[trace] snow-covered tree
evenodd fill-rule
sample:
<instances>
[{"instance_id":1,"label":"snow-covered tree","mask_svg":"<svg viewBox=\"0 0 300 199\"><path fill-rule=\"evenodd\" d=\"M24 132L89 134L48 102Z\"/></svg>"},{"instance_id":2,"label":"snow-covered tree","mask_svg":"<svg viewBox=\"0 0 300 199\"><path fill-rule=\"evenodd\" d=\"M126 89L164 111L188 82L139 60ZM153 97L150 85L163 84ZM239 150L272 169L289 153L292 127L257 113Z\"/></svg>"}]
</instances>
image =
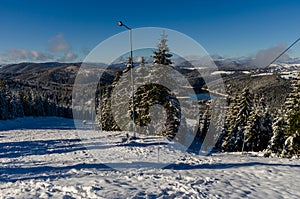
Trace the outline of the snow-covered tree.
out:
<instances>
[{"instance_id":1,"label":"snow-covered tree","mask_svg":"<svg viewBox=\"0 0 300 199\"><path fill-rule=\"evenodd\" d=\"M224 127L221 132L221 134L216 145L218 148L224 151L226 151L229 143L230 136L234 134L235 131L236 133L236 119L238 111L239 111L237 106L238 96L230 96L228 99L228 106L226 114L225 122Z\"/></svg>"},{"instance_id":2,"label":"snow-covered tree","mask_svg":"<svg viewBox=\"0 0 300 199\"><path fill-rule=\"evenodd\" d=\"M286 134L286 129L287 125L286 120L284 116L283 111L280 109L276 115L276 116L273 121L272 130L273 128L273 133L271 138L265 151L265 156L278 156L282 153L284 146Z\"/></svg>"},{"instance_id":3,"label":"snow-covered tree","mask_svg":"<svg viewBox=\"0 0 300 199\"><path fill-rule=\"evenodd\" d=\"M6 98L5 94L4 89L3 87L0 87L0 119L3 120L8 119L8 114L7 105Z\"/></svg>"},{"instance_id":4,"label":"snow-covered tree","mask_svg":"<svg viewBox=\"0 0 300 199\"><path fill-rule=\"evenodd\" d=\"M266 107L266 103L263 97L258 100L254 99L255 103L254 107L249 117L245 130L244 135L245 137L242 150L249 151L261 151L267 148L270 138L272 134L272 120L271 115Z\"/></svg>"},{"instance_id":5,"label":"snow-covered tree","mask_svg":"<svg viewBox=\"0 0 300 199\"><path fill-rule=\"evenodd\" d=\"M103 130L109 131L120 130L114 119L112 112L111 103L111 95L112 89L111 87L107 87L106 89L102 91L101 101L100 102L97 108L97 114L96 119L100 128Z\"/></svg>"},{"instance_id":6,"label":"snow-covered tree","mask_svg":"<svg viewBox=\"0 0 300 199\"><path fill-rule=\"evenodd\" d=\"M227 151L241 151L243 145L245 128L247 124L248 119L251 114L251 113L253 106L252 99L252 95L247 87L242 92L240 96L236 96L232 103L229 107L227 119L227 124L226 131L224 136L224 140L222 144L222 150Z\"/></svg>"},{"instance_id":7,"label":"snow-covered tree","mask_svg":"<svg viewBox=\"0 0 300 199\"><path fill-rule=\"evenodd\" d=\"M288 111L287 110L286 119L287 121L286 138L282 155L288 157L296 156L300 156L300 72L298 72L297 78L294 80L292 82L293 91L290 93L286 101L286 107Z\"/></svg>"},{"instance_id":8,"label":"snow-covered tree","mask_svg":"<svg viewBox=\"0 0 300 199\"><path fill-rule=\"evenodd\" d=\"M289 157L300 156L300 96L300 77L299 72L296 79L292 80L292 87L293 89L286 99L284 106L278 112L274 120L273 127L273 134L265 153L266 156L272 156Z\"/></svg>"},{"instance_id":9,"label":"snow-covered tree","mask_svg":"<svg viewBox=\"0 0 300 199\"><path fill-rule=\"evenodd\" d=\"M10 118L13 119L11 118L23 117L24 115L24 113L22 103L20 98L18 97L20 96L12 95L10 98L10 100L8 106L8 110L10 114Z\"/></svg>"},{"instance_id":10,"label":"snow-covered tree","mask_svg":"<svg viewBox=\"0 0 300 199\"><path fill-rule=\"evenodd\" d=\"M152 55L153 59L154 57L153 64L161 64L167 66L171 65L172 63L171 59L170 59L172 56L173 55L169 53L169 49L166 43L167 41L167 34L166 36L164 32L163 33L161 36L161 39L159 44L157 46L158 49L157 50L153 52L153 57Z\"/></svg>"},{"instance_id":11,"label":"snow-covered tree","mask_svg":"<svg viewBox=\"0 0 300 199\"><path fill-rule=\"evenodd\" d=\"M166 35L162 34L160 42L157 50L153 52L153 64L145 64L144 58L135 72L135 86L134 101L125 102L118 100L119 104L110 105L110 101L111 93L114 92L115 96L131 97L131 77L130 73L131 65L131 59L127 63L127 69L120 73L118 78L116 78L110 90L106 90L101 100L100 107L98 107L98 122L101 121L100 126L105 130L112 130L112 127L115 126L115 122L111 113L110 113L113 107L114 112L113 116L118 118L118 123L124 126L126 121L122 119L124 115L122 114L127 114L132 120L134 117L134 122L138 128L148 126L151 122L150 111L152 106L159 105L163 107L166 115L165 121L160 121L163 126L164 127L152 130L157 134L165 136L172 139L176 136L176 132L178 131L181 120L181 111L179 101L169 89L162 85L177 85L175 81L165 72L164 67L172 65L171 58L172 56L169 52L166 42L167 42ZM118 110L119 107L128 108L127 113L122 110ZM151 83L146 84L143 82L147 81ZM115 91L114 89L117 84L117 88ZM119 81L122 75L122 81ZM132 111L134 104L134 112Z\"/></svg>"},{"instance_id":12,"label":"snow-covered tree","mask_svg":"<svg viewBox=\"0 0 300 199\"><path fill-rule=\"evenodd\" d=\"M135 95L136 99L136 124L140 126L145 126L151 123L150 111L151 107L157 104L162 106L166 112L166 118L161 118L166 120L164 121L160 121L165 127L159 130L155 129L156 134L165 136L171 139L173 139L175 136L180 124L181 112L179 102L174 95L173 96L169 89L159 84L147 84L138 88L138 89Z\"/></svg>"}]
</instances>

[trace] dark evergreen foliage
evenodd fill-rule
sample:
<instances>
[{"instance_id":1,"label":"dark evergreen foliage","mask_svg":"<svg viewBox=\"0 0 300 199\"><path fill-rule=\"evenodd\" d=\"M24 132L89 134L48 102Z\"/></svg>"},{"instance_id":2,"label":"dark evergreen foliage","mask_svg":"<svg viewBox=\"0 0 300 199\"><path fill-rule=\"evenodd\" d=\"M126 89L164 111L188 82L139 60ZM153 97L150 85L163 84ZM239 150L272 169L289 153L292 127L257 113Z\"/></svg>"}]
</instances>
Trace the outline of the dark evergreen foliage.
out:
<instances>
[{"instance_id":1,"label":"dark evergreen foliage","mask_svg":"<svg viewBox=\"0 0 300 199\"><path fill-rule=\"evenodd\" d=\"M20 117L29 116L56 116L63 117L72 118L72 113L71 109L67 106L60 106L56 103L43 95L44 94L38 92L33 89L29 88L22 90L17 91L11 90L5 82L0 81L0 119L3 120L12 119Z\"/></svg>"},{"instance_id":2,"label":"dark evergreen foliage","mask_svg":"<svg viewBox=\"0 0 300 199\"><path fill-rule=\"evenodd\" d=\"M161 36L161 38L160 42L157 46L158 49L157 50L153 52L153 56L152 56L154 60L153 59L153 64L159 64L163 65L168 66L172 64L172 62L170 58L172 57L172 54L169 53L169 49L166 43L167 41L165 33L164 32Z\"/></svg>"},{"instance_id":3,"label":"dark evergreen foliage","mask_svg":"<svg viewBox=\"0 0 300 199\"><path fill-rule=\"evenodd\" d=\"M97 119L100 127L104 130L119 130L114 117L118 119L118 123L123 128L128 124L125 115L126 115L133 120L137 128L141 128L149 125L151 121L150 110L154 105L159 105L163 107L166 112L166 119L163 121L159 121L164 123L164 127L159 130L153 130L147 129L149 134L149 130L158 135L162 135L172 139L175 137L180 125L181 119L181 111L179 102L175 95L170 92L170 90L162 85L177 84L164 72L163 67L170 66L171 62L170 58L172 55L168 53L169 50L166 44L166 35L163 34L157 50L153 52L153 56L154 60L152 64L146 66L143 59L136 73L136 83L135 85L137 88L132 102L132 90L131 71L133 67L131 67L131 59L127 63L127 69L118 73L112 85L101 94L101 100L98 107L97 114ZM118 96L126 96L129 101L127 102L120 100L116 100L119 102L112 107L111 101L115 99L111 99L113 91ZM144 82L145 79L141 80L139 78L147 78L148 76L150 80L153 76L158 83L143 84L139 87L139 82ZM123 81L119 81L121 76ZM119 88L115 88L117 84ZM123 110L127 107L127 111ZM113 109L115 113L111 113Z\"/></svg>"},{"instance_id":4,"label":"dark evergreen foliage","mask_svg":"<svg viewBox=\"0 0 300 199\"><path fill-rule=\"evenodd\" d=\"M226 129L224 137L224 141L222 143L222 150L227 151L241 151L243 146L244 140L245 127L246 127L248 119L251 113L253 106L252 98L252 94L250 93L249 89L245 88L242 93L241 96L236 96L234 100L233 98L233 103L228 111L227 129Z\"/></svg>"},{"instance_id":5,"label":"dark evergreen foliage","mask_svg":"<svg viewBox=\"0 0 300 199\"><path fill-rule=\"evenodd\" d=\"M286 105L288 109L286 116L287 125L286 128L286 139L284 144L284 148L282 152L282 156L289 157L298 156L299 158L300 154L300 73L299 71L297 77L292 83L293 91L291 92L286 101Z\"/></svg>"}]
</instances>

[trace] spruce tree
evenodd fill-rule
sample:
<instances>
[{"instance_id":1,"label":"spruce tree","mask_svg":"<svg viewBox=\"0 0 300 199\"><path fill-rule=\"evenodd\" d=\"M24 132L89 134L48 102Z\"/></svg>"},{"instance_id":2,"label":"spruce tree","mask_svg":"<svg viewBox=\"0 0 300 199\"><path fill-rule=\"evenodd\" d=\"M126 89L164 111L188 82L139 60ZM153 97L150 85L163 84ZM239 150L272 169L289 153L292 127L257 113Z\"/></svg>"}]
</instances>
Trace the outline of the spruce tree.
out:
<instances>
[{"instance_id":1,"label":"spruce tree","mask_svg":"<svg viewBox=\"0 0 300 199\"><path fill-rule=\"evenodd\" d=\"M164 32L163 33L161 36L160 42L157 46L157 50L153 52L153 64L160 64L166 66L168 66L172 64L172 62L170 58L172 57L172 54L169 53L169 49L166 43L167 41L167 34L166 36Z\"/></svg>"},{"instance_id":2,"label":"spruce tree","mask_svg":"<svg viewBox=\"0 0 300 199\"><path fill-rule=\"evenodd\" d=\"M280 156L282 153L284 146L286 134L286 130L287 124L283 112L281 108L276 115L276 117L275 117L272 125L273 133L271 138L265 151L265 156Z\"/></svg>"},{"instance_id":3,"label":"spruce tree","mask_svg":"<svg viewBox=\"0 0 300 199\"><path fill-rule=\"evenodd\" d=\"M292 81L292 85L293 89L291 93L289 95L286 101L287 113L286 115L287 121L286 138L282 155L286 157L300 156L300 74L298 71L297 77L296 79Z\"/></svg>"},{"instance_id":4,"label":"spruce tree","mask_svg":"<svg viewBox=\"0 0 300 199\"><path fill-rule=\"evenodd\" d=\"M116 124L113 117L116 117L122 130L128 122L123 115L126 114L132 119L134 118L134 122L140 133L147 133L144 127L148 126L151 122L150 112L152 106L159 105L163 107L166 115L165 121L160 121L163 126L162 128L152 129L153 134L165 136L171 139L175 137L181 122L181 110L179 102L174 93L171 92L165 85L177 85L176 80L170 77L165 67L171 67L172 62L171 60L172 54L169 53L169 49L166 43L167 41L166 36L163 32L160 42L157 46L157 50L153 52L153 64L145 64L144 58L137 69L134 72L135 90L133 104L131 98L131 77L130 73L131 65L130 66L131 60L127 61L127 69L126 69L120 73L118 78L115 78L114 83L103 94L99 105L97 113L98 122L103 130L112 130ZM118 99L113 99L115 103L111 104L111 94L114 93L114 97L118 98L119 97L129 99L129 102L122 101ZM134 102L134 112L131 110ZM122 110L118 108L122 106ZM114 110L113 114L110 112Z\"/></svg>"},{"instance_id":5,"label":"spruce tree","mask_svg":"<svg viewBox=\"0 0 300 199\"><path fill-rule=\"evenodd\" d=\"M105 90L102 91L101 101L98 106L97 109L97 114L96 119L100 128L103 130L109 131L113 131L120 130L114 119L112 112L111 103L111 95L112 89L109 85Z\"/></svg>"},{"instance_id":6,"label":"spruce tree","mask_svg":"<svg viewBox=\"0 0 300 199\"><path fill-rule=\"evenodd\" d=\"M220 136L217 145L222 151L227 151L227 148L229 144L230 138L236 131L236 127L235 122L236 124L236 118L238 111L237 103L238 99L238 98L237 94L236 96L230 96L228 99L228 107L225 120L224 128L221 135Z\"/></svg>"},{"instance_id":7,"label":"spruce tree","mask_svg":"<svg viewBox=\"0 0 300 199\"><path fill-rule=\"evenodd\" d=\"M244 133L245 137L243 145L243 150L250 151L262 151L267 148L270 139L272 134L272 122L271 115L266 107L266 105L264 97L263 97L258 100L257 101L254 97L255 104L250 116L249 117L246 128Z\"/></svg>"},{"instance_id":8,"label":"spruce tree","mask_svg":"<svg viewBox=\"0 0 300 199\"><path fill-rule=\"evenodd\" d=\"M6 97L4 89L5 89L2 82L0 82L0 120L3 120L8 119L8 108L7 104Z\"/></svg>"},{"instance_id":9,"label":"spruce tree","mask_svg":"<svg viewBox=\"0 0 300 199\"><path fill-rule=\"evenodd\" d=\"M252 100L252 95L247 87L242 92L240 96L236 96L233 102L228 111L227 129L225 134L223 143L222 144L222 150L227 151L241 151L243 146L245 129L250 115L253 107Z\"/></svg>"}]
</instances>

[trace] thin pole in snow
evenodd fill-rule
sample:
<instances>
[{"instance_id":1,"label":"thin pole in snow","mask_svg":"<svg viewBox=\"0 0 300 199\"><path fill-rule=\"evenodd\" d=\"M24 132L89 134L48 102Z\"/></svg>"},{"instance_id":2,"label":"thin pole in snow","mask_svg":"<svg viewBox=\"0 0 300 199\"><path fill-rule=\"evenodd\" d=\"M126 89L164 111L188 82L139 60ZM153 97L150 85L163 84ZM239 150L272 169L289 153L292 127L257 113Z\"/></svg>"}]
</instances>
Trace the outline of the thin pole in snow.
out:
<instances>
[{"instance_id":1,"label":"thin pole in snow","mask_svg":"<svg viewBox=\"0 0 300 199\"><path fill-rule=\"evenodd\" d=\"M242 155L244 153L244 149L245 141L245 131L243 134L243 140L242 151Z\"/></svg>"},{"instance_id":2,"label":"thin pole in snow","mask_svg":"<svg viewBox=\"0 0 300 199\"><path fill-rule=\"evenodd\" d=\"M159 158L160 146L160 142L159 140L158 151L158 160L157 160L159 164L160 159L159 161L160 156Z\"/></svg>"}]
</instances>

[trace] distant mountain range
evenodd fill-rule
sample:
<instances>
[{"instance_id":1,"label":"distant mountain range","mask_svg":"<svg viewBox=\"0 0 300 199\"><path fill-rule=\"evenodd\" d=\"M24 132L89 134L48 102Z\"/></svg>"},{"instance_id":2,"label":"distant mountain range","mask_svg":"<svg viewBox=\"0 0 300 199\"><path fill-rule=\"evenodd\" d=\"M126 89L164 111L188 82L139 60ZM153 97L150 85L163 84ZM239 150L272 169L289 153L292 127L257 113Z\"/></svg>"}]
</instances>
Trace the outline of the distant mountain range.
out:
<instances>
[{"instance_id":1,"label":"distant mountain range","mask_svg":"<svg viewBox=\"0 0 300 199\"><path fill-rule=\"evenodd\" d=\"M70 64L65 63L53 62L40 63L36 63L24 62L25 63L9 64L1 65L0 69L0 73L16 73L33 72L43 70L51 69L60 67L65 66ZM81 63L72 63L72 64L80 66Z\"/></svg>"},{"instance_id":2,"label":"distant mountain range","mask_svg":"<svg viewBox=\"0 0 300 199\"><path fill-rule=\"evenodd\" d=\"M186 77L197 93L201 93L203 85L208 84L214 91L218 92L218 87L220 78L215 78L214 74L220 74L229 95L236 93L240 93L243 88L248 87L255 93L265 95L274 108L279 107L285 98L287 92L290 88L290 78L294 78L294 71L300 70L300 59L296 59L285 62L277 62L269 67L259 68L251 66L251 60L245 58L235 59L227 59L220 57L215 57L215 63L218 67L218 71L212 73L208 73L204 83L203 74L191 69L192 64L188 62L181 62L180 66L174 67L182 74ZM5 80L11 89L16 90L33 89L43 94L58 96L59 103L66 104L70 104L74 82L82 63L66 63L51 62L47 63L29 63L9 64L0 66L0 80ZM89 76L93 79L98 78L100 84L105 87L113 82L117 71L123 71L127 66L123 63L116 63L110 66L104 64L84 63L84 65L89 65L88 70L84 71L88 80ZM98 73L93 70L103 70L102 77L95 77ZM136 61L133 65L140 65ZM194 59L193 64L198 62ZM282 78L277 75L280 74ZM278 73L274 75L274 72Z\"/></svg>"},{"instance_id":3,"label":"distant mountain range","mask_svg":"<svg viewBox=\"0 0 300 199\"><path fill-rule=\"evenodd\" d=\"M276 69L280 70L282 69L287 70L291 70L300 69L300 58L292 58L286 61L282 62L277 61L269 66L269 68L265 66L254 64L253 58L246 57L232 58L226 58L219 56L211 56L211 57L219 70L243 70L264 69ZM0 65L0 73L17 73L32 72L51 69L58 68L71 65L79 67L82 63L81 62L75 63L45 62L47 63L36 63L24 62L26 63L8 64L4 64ZM183 58L179 58L175 60L174 59L175 67L188 67L201 65L202 60L192 59L191 58L189 62L182 59ZM126 67L125 63L120 61L121 62L116 62L111 65L110 64L109 68L113 68L117 69L124 70ZM97 64L93 63L84 63L86 64L105 67L108 67L107 65L102 63ZM146 60L146 63L151 63L151 60ZM134 62L134 65L139 65L139 62Z\"/></svg>"}]
</instances>

